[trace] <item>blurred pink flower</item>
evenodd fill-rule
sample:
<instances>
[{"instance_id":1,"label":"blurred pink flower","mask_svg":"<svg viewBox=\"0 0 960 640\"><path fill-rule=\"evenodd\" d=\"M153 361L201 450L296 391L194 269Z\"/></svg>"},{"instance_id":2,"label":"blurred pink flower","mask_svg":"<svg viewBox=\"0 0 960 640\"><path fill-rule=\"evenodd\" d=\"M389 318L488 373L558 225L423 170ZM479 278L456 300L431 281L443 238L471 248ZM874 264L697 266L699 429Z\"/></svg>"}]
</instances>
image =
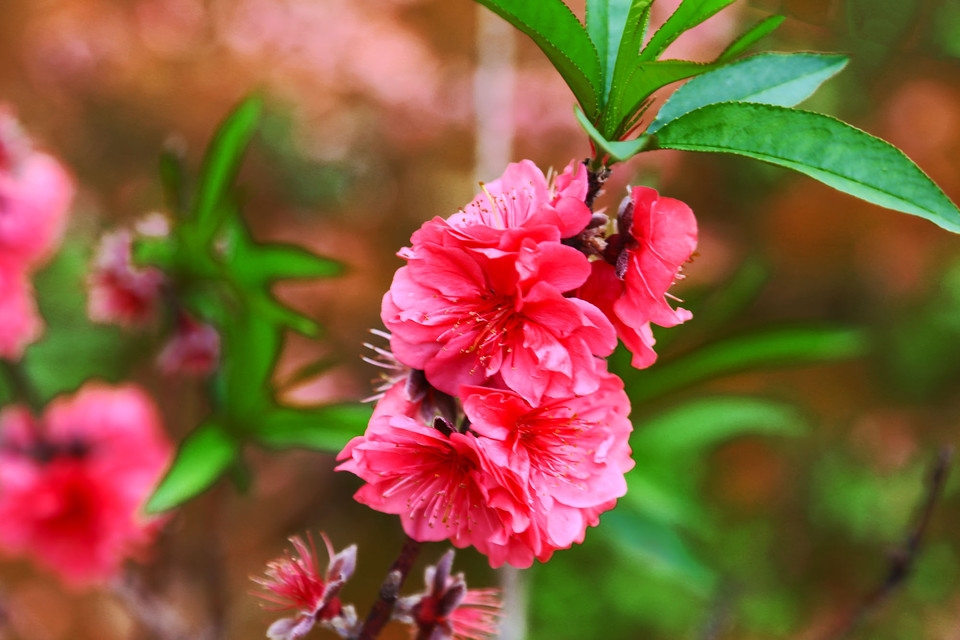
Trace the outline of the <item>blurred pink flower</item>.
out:
<instances>
[{"instance_id":1,"label":"blurred pink flower","mask_svg":"<svg viewBox=\"0 0 960 640\"><path fill-rule=\"evenodd\" d=\"M0 358L17 360L21 357L26 346L38 339L43 329L43 324L36 307L30 280L23 266L16 262L0 256Z\"/></svg>"},{"instance_id":2,"label":"blurred pink flower","mask_svg":"<svg viewBox=\"0 0 960 640\"><path fill-rule=\"evenodd\" d=\"M128 326L143 325L155 315L164 283L164 274L154 267L139 267L133 263L132 251L133 235L129 230L119 230L103 235L87 278L88 296L87 312L92 321L103 323L112 323Z\"/></svg>"},{"instance_id":3,"label":"blurred pink flower","mask_svg":"<svg viewBox=\"0 0 960 640\"><path fill-rule=\"evenodd\" d=\"M671 307L668 290L681 276L682 265L692 258L697 242L697 222L691 209L681 201L661 196L652 188L635 186L619 208L618 233L607 238L606 261L593 261L591 275L576 295L599 307L615 326L620 337L633 354L632 365L638 368L647 367L655 361L654 340L649 323L665 327L677 326L693 316L688 310Z\"/></svg>"},{"instance_id":4,"label":"blurred pink flower","mask_svg":"<svg viewBox=\"0 0 960 640\"><path fill-rule=\"evenodd\" d=\"M316 549L311 536L306 543L300 536L289 538L296 552L295 556L287 552L285 557L269 562L265 578L250 578L266 590L256 594L272 605L267 608L273 611L294 611L298 613L296 617L278 619L269 628L266 635L272 640L293 640L303 637L318 623L338 631L350 631L356 623L356 615L351 605L342 606L339 593L347 580L352 576L356 563L356 545L351 545L336 555L328 537L321 533L328 554L329 562L325 575L321 578Z\"/></svg>"},{"instance_id":5,"label":"blurred pink flower","mask_svg":"<svg viewBox=\"0 0 960 640\"><path fill-rule=\"evenodd\" d=\"M495 589L468 589L462 573L450 576L455 552L450 549L435 566L428 566L425 571L426 592L402 598L394 606L394 619L413 625L416 637L434 640L484 640L493 638L497 635L502 606L500 592Z\"/></svg>"},{"instance_id":6,"label":"blurred pink flower","mask_svg":"<svg viewBox=\"0 0 960 640\"><path fill-rule=\"evenodd\" d=\"M218 364L220 353L220 335L213 326L195 320L185 313L181 313L177 325L176 332L159 354L157 362L162 372L168 375L180 374L195 375L206 375L212 372Z\"/></svg>"},{"instance_id":7,"label":"blurred pink flower","mask_svg":"<svg viewBox=\"0 0 960 640\"><path fill-rule=\"evenodd\" d=\"M38 420L21 407L7 407L0 415L0 549L11 554L28 555L72 586L102 583L117 575L125 558L138 554L151 543L158 529L158 519L147 519L138 511L172 458L173 448L163 430L158 412L151 399L137 387L131 385L115 388L88 382L73 396L56 398Z\"/></svg>"},{"instance_id":8,"label":"blurred pink flower","mask_svg":"<svg viewBox=\"0 0 960 640\"><path fill-rule=\"evenodd\" d=\"M65 227L74 191L73 181L59 162L50 156L35 150L9 109L0 104L0 255L19 263L26 269L32 269L43 263L58 247Z\"/></svg>"}]
</instances>

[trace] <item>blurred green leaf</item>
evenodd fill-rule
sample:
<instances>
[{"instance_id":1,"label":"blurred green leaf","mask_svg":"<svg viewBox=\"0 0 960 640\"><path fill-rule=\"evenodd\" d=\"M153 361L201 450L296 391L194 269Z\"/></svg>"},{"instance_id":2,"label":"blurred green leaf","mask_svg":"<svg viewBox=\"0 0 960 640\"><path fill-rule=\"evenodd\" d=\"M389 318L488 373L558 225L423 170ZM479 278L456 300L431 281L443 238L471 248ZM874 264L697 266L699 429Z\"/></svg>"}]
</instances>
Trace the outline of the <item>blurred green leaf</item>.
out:
<instances>
[{"instance_id":1,"label":"blurred green leaf","mask_svg":"<svg viewBox=\"0 0 960 640\"><path fill-rule=\"evenodd\" d=\"M734 59L755 44L778 28L785 21L785 16L779 15L775 15L767 18L758 23L749 29L728 46L721 54L717 61L724 62Z\"/></svg>"},{"instance_id":2,"label":"blurred green leaf","mask_svg":"<svg viewBox=\"0 0 960 640\"><path fill-rule=\"evenodd\" d=\"M293 448L303 448L337 453L342 450L350 439L363 433L372 414L372 409L368 405L354 404L342 404L311 408L298 409L278 408L265 415L260 421L252 435L262 444L269 447L282 449Z\"/></svg>"},{"instance_id":3,"label":"blurred green leaf","mask_svg":"<svg viewBox=\"0 0 960 640\"><path fill-rule=\"evenodd\" d=\"M647 132L654 133L666 124L705 105L723 102L744 102L768 104L789 107L796 105L812 95L822 83L842 70L848 64L848 57L840 55L801 53L792 54L767 53L754 56L703 74L690 80L674 92L660 110Z\"/></svg>"},{"instance_id":4,"label":"blurred green leaf","mask_svg":"<svg viewBox=\"0 0 960 640\"><path fill-rule=\"evenodd\" d=\"M937 185L897 148L856 128L826 115L769 105L734 103L706 105L665 125L655 136L654 148L734 153L796 170L839 190L877 205L922 217L950 231L960 232L960 212Z\"/></svg>"},{"instance_id":5,"label":"blurred green leaf","mask_svg":"<svg viewBox=\"0 0 960 640\"><path fill-rule=\"evenodd\" d=\"M242 101L227 117L219 127L208 147L198 178L196 198L192 211L191 222L196 224L199 237L205 242L212 238L221 221L221 217L224 212L220 205L228 194L236 177L246 149L256 130L262 108L262 101L259 97L251 96Z\"/></svg>"},{"instance_id":6,"label":"blurred green leaf","mask_svg":"<svg viewBox=\"0 0 960 640\"><path fill-rule=\"evenodd\" d=\"M708 448L735 437L747 434L761 434L793 436L803 434L806 430L806 422L797 408L792 405L765 399L748 397L715 397L695 400L681 405L638 424L631 438L631 447L645 456L660 456L673 457Z\"/></svg>"},{"instance_id":7,"label":"blurred green leaf","mask_svg":"<svg viewBox=\"0 0 960 640\"><path fill-rule=\"evenodd\" d=\"M850 359L864 355L869 346L866 334L862 330L846 328L795 327L770 329L749 335L732 338L706 345L681 358L659 363L650 369L622 371L627 392L634 404L640 404L663 395L716 377L753 369Z\"/></svg>"},{"instance_id":8,"label":"blurred green leaf","mask_svg":"<svg viewBox=\"0 0 960 640\"><path fill-rule=\"evenodd\" d=\"M682 527L700 533L709 532L712 527L703 508L694 497L686 495L685 488L648 473L645 467L639 465L626 474L628 492L621 500L626 506L648 518L669 527Z\"/></svg>"},{"instance_id":9,"label":"blurred green leaf","mask_svg":"<svg viewBox=\"0 0 960 640\"><path fill-rule=\"evenodd\" d=\"M586 113L592 117L596 114L604 84L600 57L586 30L573 13L561 0L540 0L534 3L527 0L476 0L481 4L495 12L531 38L546 55L571 89Z\"/></svg>"},{"instance_id":10,"label":"blurred green leaf","mask_svg":"<svg viewBox=\"0 0 960 640\"><path fill-rule=\"evenodd\" d=\"M202 425L193 432L182 442L172 465L148 501L146 507L147 513L159 513L176 507L208 489L237 459L240 450L237 441L216 423L209 422Z\"/></svg>"},{"instance_id":11,"label":"blurred green leaf","mask_svg":"<svg viewBox=\"0 0 960 640\"><path fill-rule=\"evenodd\" d=\"M604 514L601 529L607 537L616 543L621 550L646 564L650 569L662 575L682 581L690 588L701 595L711 593L716 583L716 577L711 569L698 559L679 535L671 528L644 516L631 509L619 508Z\"/></svg>"},{"instance_id":12,"label":"blurred green leaf","mask_svg":"<svg viewBox=\"0 0 960 640\"><path fill-rule=\"evenodd\" d=\"M221 367L218 375L222 378L222 402L231 422L229 426L240 425L246 430L255 426L251 421L257 419L273 407L272 373L282 345L282 333L274 323L258 314L242 313L221 328L222 350Z\"/></svg>"},{"instance_id":13,"label":"blurred green leaf","mask_svg":"<svg viewBox=\"0 0 960 640\"><path fill-rule=\"evenodd\" d=\"M186 204L185 170L180 156L170 150L166 150L160 154L159 165L159 173L162 187L163 187L166 206L179 217L185 214Z\"/></svg>"},{"instance_id":14,"label":"blurred green leaf","mask_svg":"<svg viewBox=\"0 0 960 640\"><path fill-rule=\"evenodd\" d=\"M911 522L912 516L924 493L926 472L925 465L914 463L887 475L879 475L872 469L864 467L839 451L827 451L816 461L811 482L811 515L814 521L840 529L858 540L869 542L884 548L901 542Z\"/></svg>"},{"instance_id":15,"label":"blurred green leaf","mask_svg":"<svg viewBox=\"0 0 960 640\"><path fill-rule=\"evenodd\" d=\"M673 42L682 34L703 22L734 2L736 0L683 0L677 9L657 32L653 36L640 54L640 59L644 61L651 61L657 59L666 49Z\"/></svg>"}]
</instances>

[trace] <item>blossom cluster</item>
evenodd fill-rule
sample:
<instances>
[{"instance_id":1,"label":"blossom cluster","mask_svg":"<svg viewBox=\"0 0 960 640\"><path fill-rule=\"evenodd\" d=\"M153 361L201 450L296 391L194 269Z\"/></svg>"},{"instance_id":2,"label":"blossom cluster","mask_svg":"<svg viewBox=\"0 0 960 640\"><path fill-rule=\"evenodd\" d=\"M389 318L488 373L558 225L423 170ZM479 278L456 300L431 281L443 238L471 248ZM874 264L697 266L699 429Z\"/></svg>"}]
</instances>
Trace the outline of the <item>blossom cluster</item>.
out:
<instances>
[{"instance_id":1,"label":"blossom cluster","mask_svg":"<svg viewBox=\"0 0 960 640\"><path fill-rule=\"evenodd\" d=\"M53 400L40 417L15 404L0 411L0 553L29 556L72 585L102 584L117 574L123 559L140 553L154 539L159 521L142 516L140 508L172 458L173 447L162 428L156 407L146 394L134 386L112 387L89 382L74 395Z\"/></svg>"},{"instance_id":2,"label":"blossom cluster","mask_svg":"<svg viewBox=\"0 0 960 640\"><path fill-rule=\"evenodd\" d=\"M668 291L695 249L697 233L693 212L684 204L644 187L632 187L614 222L586 205L590 185L586 166L573 162L551 181L529 160L510 165L500 179L487 185L468 205L447 219L437 217L423 224L399 255L404 260L383 300L381 317L388 330L395 374L378 403L365 434L351 441L340 455L340 468L365 480L355 499L380 511L400 515L406 534L419 541L448 539L457 547L475 546L493 565L530 566L535 558L545 562L554 551L583 541L586 530L627 491L623 474L631 468L629 402L621 380L607 370L606 360L620 339L633 352L633 366L646 367L656 359L651 324L670 327L689 319L689 312L671 305Z\"/></svg>"},{"instance_id":3,"label":"blossom cluster","mask_svg":"<svg viewBox=\"0 0 960 640\"><path fill-rule=\"evenodd\" d=\"M19 360L26 346L38 339L44 327L36 307L31 280L31 274L55 252L61 241L74 191L73 181L58 161L51 156L36 150L9 109L0 104L0 358Z\"/></svg>"},{"instance_id":4,"label":"blossom cluster","mask_svg":"<svg viewBox=\"0 0 960 640\"><path fill-rule=\"evenodd\" d=\"M272 640L296 640L305 636L316 626L326 628L345 638L356 638L361 627L354 606L342 603L340 593L356 568L357 546L352 545L336 554L328 537L321 533L329 560L326 570L322 575L313 539L294 536L290 539L295 551L268 563L265 576L251 579L263 588L257 595L267 602L265 610L295 612L293 617L280 618L270 625L266 636ZM484 640L495 637L499 623L501 603L499 590L493 589L468 589L463 574L451 574L454 552L450 549L435 566L428 566L425 571L426 591L397 599L389 613L391 618L408 625L418 638L430 638L434 640Z\"/></svg>"}]
</instances>

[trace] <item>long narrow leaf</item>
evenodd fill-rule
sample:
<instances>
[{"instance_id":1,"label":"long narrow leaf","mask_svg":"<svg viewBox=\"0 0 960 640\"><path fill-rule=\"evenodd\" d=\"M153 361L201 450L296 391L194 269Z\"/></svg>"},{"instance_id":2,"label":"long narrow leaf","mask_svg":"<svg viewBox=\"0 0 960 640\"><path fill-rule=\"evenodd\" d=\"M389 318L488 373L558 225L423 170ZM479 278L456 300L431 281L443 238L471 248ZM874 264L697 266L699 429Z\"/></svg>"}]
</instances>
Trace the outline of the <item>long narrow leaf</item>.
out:
<instances>
[{"instance_id":1,"label":"long narrow leaf","mask_svg":"<svg viewBox=\"0 0 960 640\"><path fill-rule=\"evenodd\" d=\"M628 394L635 405L707 380L748 370L851 359L866 354L869 342L861 330L845 328L805 328L780 328L709 344L682 358L657 364L653 369L623 372Z\"/></svg>"},{"instance_id":2,"label":"long narrow leaf","mask_svg":"<svg viewBox=\"0 0 960 640\"><path fill-rule=\"evenodd\" d=\"M602 124L602 129L610 138L617 139L626 134L627 130L636 119L635 115L657 90L669 84L697 76L717 68L713 63L700 63L682 60L666 60L662 61L642 62L636 63L618 94L613 98L605 111L606 118Z\"/></svg>"},{"instance_id":3,"label":"long narrow leaf","mask_svg":"<svg viewBox=\"0 0 960 640\"><path fill-rule=\"evenodd\" d=\"M773 15L763 20L749 29L728 46L721 54L718 58L718 61L725 62L737 57L759 41L777 29L785 20L785 16L777 15Z\"/></svg>"},{"instance_id":4,"label":"long narrow leaf","mask_svg":"<svg viewBox=\"0 0 960 640\"><path fill-rule=\"evenodd\" d=\"M354 403L306 409L276 409L265 416L253 434L260 443L271 448L301 448L324 451L335 453L340 451L350 439L363 433L371 414L371 407Z\"/></svg>"},{"instance_id":5,"label":"long narrow leaf","mask_svg":"<svg viewBox=\"0 0 960 640\"><path fill-rule=\"evenodd\" d=\"M716 445L728 439L746 434L764 434L792 436L802 434L806 429L806 421L795 406L766 399L746 397L715 397L700 399L681 405L640 424L631 438L631 445L634 450L643 452L643 456L675 456L702 450Z\"/></svg>"},{"instance_id":6,"label":"long narrow leaf","mask_svg":"<svg viewBox=\"0 0 960 640\"><path fill-rule=\"evenodd\" d=\"M639 138L625 141L615 141L607 140L596 128L579 108L575 106L575 114L578 121L599 149L609 156L608 166L615 162L624 161L636 155L645 149L650 140L649 136L643 136Z\"/></svg>"},{"instance_id":7,"label":"long narrow leaf","mask_svg":"<svg viewBox=\"0 0 960 640\"><path fill-rule=\"evenodd\" d=\"M526 0L476 0L505 19L531 38L547 56L564 79L587 114L592 117L596 115L603 89L603 82L599 55L586 30L569 8L560 0L540 0L533 2Z\"/></svg>"},{"instance_id":8,"label":"long narrow leaf","mask_svg":"<svg viewBox=\"0 0 960 640\"><path fill-rule=\"evenodd\" d=\"M678 8L657 32L653 36L640 55L641 60L650 61L657 59L666 49L673 42L683 33L693 28L734 2L736 0L684 0Z\"/></svg>"},{"instance_id":9,"label":"long narrow leaf","mask_svg":"<svg viewBox=\"0 0 960 640\"><path fill-rule=\"evenodd\" d=\"M647 132L654 133L670 121L706 105L723 102L749 102L791 107L803 101L815 92L820 85L843 69L848 63L847 56L806 53L787 54L767 53L754 56L703 74L690 80L674 92L660 110Z\"/></svg>"},{"instance_id":10,"label":"long narrow leaf","mask_svg":"<svg viewBox=\"0 0 960 640\"><path fill-rule=\"evenodd\" d=\"M960 211L934 182L897 148L856 128L826 115L769 105L734 103L721 103L703 107L665 125L655 136L658 148L711 152L723 152L746 156L801 172L841 191L883 207L923 217L950 231L960 232Z\"/></svg>"},{"instance_id":11,"label":"long narrow leaf","mask_svg":"<svg viewBox=\"0 0 960 640\"><path fill-rule=\"evenodd\" d=\"M198 428L185 439L180 447L175 460L158 487L148 501L146 507L147 513L157 513L171 509L189 500L208 488L236 461L239 450L237 442L216 423L206 423Z\"/></svg>"},{"instance_id":12,"label":"long narrow leaf","mask_svg":"<svg viewBox=\"0 0 960 640\"><path fill-rule=\"evenodd\" d=\"M607 68L607 73L603 105L605 117L608 112L610 102L619 102L619 98L636 62L645 36L651 8L653 0L632 0L617 47L612 53L616 56L614 63Z\"/></svg>"},{"instance_id":13,"label":"long narrow leaf","mask_svg":"<svg viewBox=\"0 0 960 640\"><path fill-rule=\"evenodd\" d=\"M208 239L213 235L220 221L217 213L222 210L219 205L231 187L238 171L245 151L258 125L263 102L256 96L246 99L237 106L219 127L209 146L201 168L192 218L198 226L201 238Z\"/></svg>"}]
</instances>

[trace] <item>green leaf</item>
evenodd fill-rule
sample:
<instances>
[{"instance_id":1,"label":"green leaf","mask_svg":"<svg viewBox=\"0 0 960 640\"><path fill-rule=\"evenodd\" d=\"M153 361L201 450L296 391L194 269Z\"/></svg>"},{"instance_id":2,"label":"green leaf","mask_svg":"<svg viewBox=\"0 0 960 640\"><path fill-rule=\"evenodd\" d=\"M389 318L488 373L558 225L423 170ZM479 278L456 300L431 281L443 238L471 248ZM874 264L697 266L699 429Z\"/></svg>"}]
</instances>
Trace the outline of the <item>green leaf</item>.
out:
<instances>
[{"instance_id":1,"label":"green leaf","mask_svg":"<svg viewBox=\"0 0 960 640\"><path fill-rule=\"evenodd\" d=\"M185 213L185 173L181 157L170 150L164 150L159 159L159 173L164 192L165 201L169 210L180 216Z\"/></svg>"},{"instance_id":2,"label":"green leaf","mask_svg":"<svg viewBox=\"0 0 960 640\"><path fill-rule=\"evenodd\" d=\"M610 103L605 107L602 129L611 138L616 139L624 136L637 120L640 113L645 109L646 104L657 90L669 84L700 75L715 68L715 64L676 60L637 62L630 71L625 82L611 96Z\"/></svg>"},{"instance_id":3,"label":"green leaf","mask_svg":"<svg viewBox=\"0 0 960 640\"><path fill-rule=\"evenodd\" d=\"M684 0L677 9L658 31L653 36L640 54L641 60L650 61L657 59L666 49L673 42L683 33L698 25L735 1L736 0Z\"/></svg>"},{"instance_id":4,"label":"green leaf","mask_svg":"<svg viewBox=\"0 0 960 640\"><path fill-rule=\"evenodd\" d=\"M644 136L626 141L611 141L606 139L594 126L578 106L575 106L575 115L578 121L590 137L603 152L611 158L607 165L620 161L624 161L643 151L650 142L650 137Z\"/></svg>"},{"instance_id":5,"label":"green leaf","mask_svg":"<svg viewBox=\"0 0 960 640\"><path fill-rule=\"evenodd\" d=\"M275 280L298 278L321 278L337 276L343 274L343 265L337 261L321 257L302 248L290 245L253 243L253 247L248 247L243 256L239 256L231 268L246 281L266 283Z\"/></svg>"},{"instance_id":6,"label":"green leaf","mask_svg":"<svg viewBox=\"0 0 960 640\"><path fill-rule=\"evenodd\" d=\"M792 405L759 398L741 397L715 397L696 400L682 405L645 421L637 427L631 438L631 447L645 456L676 456L714 446L726 440L749 433L793 436L803 434L806 430L806 422L797 408Z\"/></svg>"},{"instance_id":7,"label":"green leaf","mask_svg":"<svg viewBox=\"0 0 960 640\"><path fill-rule=\"evenodd\" d=\"M778 28L785 21L785 16L775 15L767 18L752 27L733 42L724 50L718 58L718 61L723 62L729 61L743 53L752 46Z\"/></svg>"},{"instance_id":8,"label":"green leaf","mask_svg":"<svg viewBox=\"0 0 960 640\"><path fill-rule=\"evenodd\" d=\"M251 96L242 101L227 117L217 130L207 150L199 175L196 198L191 218L198 227L200 237L206 240L212 237L218 226L224 210L220 205L227 195L232 186L238 172L245 151L256 130L262 109L262 101L259 97Z\"/></svg>"},{"instance_id":9,"label":"green leaf","mask_svg":"<svg viewBox=\"0 0 960 640\"><path fill-rule=\"evenodd\" d=\"M306 409L280 408L268 413L261 421L252 435L263 445L277 449L301 448L331 452L340 452L350 439L363 433L372 413L371 406L358 404L342 404Z\"/></svg>"},{"instance_id":10,"label":"green leaf","mask_svg":"<svg viewBox=\"0 0 960 640\"><path fill-rule=\"evenodd\" d=\"M735 103L721 103L703 107L665 125L655 136L658 148L738 154L799 171L839 190L874 204L925 218L950 231L960 232L960 212L939 187L896 147L834 118L820 114L768 105Z\"/></svg>"},{"instance_id":11,"label":"green leaf","mask_svg":"<svg viewBox=\"0 0 960 640\"><path fill-rule=\"evenodd\" d=\"M702 594L712 591L716 582L716 575L697 558L680 536L672 528L656 522L632 510L620 508L603 515L601 530L624 551L660 574L681 580L694 590Z\"/></svg>"},{"instance_id":12,"label":"green leaf","mask_svg":"<svg viewBox=\"0 0 960 640\"><path fill-rule=\"evenodd\" d=\"M592 117L596 115L604 83L599 55L586 30L569 8L560 0L476 0L495 12L531 38L550 60L571 89L586 113Z\"/></svg>"},{"instance_id":13,"label":"green leaf","mask_svg":"<svg viewBox=\"0 0 960 640\"><path fill-rule=\"evenodd\" d=\"M610 95L615 77L621 78L639 53L652 0L588 0L586 10L587 30L599 54L604 81L604 103Z\"/></svg>"},{"instance_id":14,"label":"green leaf","mask_svg":"<svg viewBox=\"0 0 960 640\"><path fill-rule=\"evenodd\" d=\"M791 54L767 53L754 56L693 78L675 91L660 110L647 132L654 133L668 123L705 105L724 102L750 102L791 107L801 102L813 94L822 83L843 69L848 63L847 56L804 53Z\"/></svg>"},{"instance_id":15,"label":"green leaf","mask_svg":"<svg viewBox=\"0 0 960 640\"><path fill-rule=\"evenodd\" d=\"M147 513L157 513L169 510L180 505L208 489L237 459L239 451L238 443L216 423L205 423L189 435L181 444L174 462L148 501L146 507Z\"/></svg>"},{"instance_id":16,"label":"green leaf","mask_svg":"<svg viewBox=\"0 0 960 640\"><path fill-rule=\"evenodd\" d=\"M223 383L223 394L222 403L231 420L231 428L235 423L247 429L255 427L250 421L255 420L273 406L272 373L281 348L282 330L269 318L265 318L262 313L241 313L221 328L222 350L220 373Z\"/></svg>"},{"instance_id":17,"label":"green leaf","mask_svg":"<svg viewBox=\"0 0 960 640\"><path fill-rule=\"evenodd\" d=\"M763 332L729 339L704 346L682 358L660 363L651 369L623 371L627 392L633 403L638 405L655 398L706 380L746 370L850 359L864 355L869 345L866 335L861 329L801 327L771 329Z\"/></svg>"},{"instance_id":18,"label":"green leaf","mask_svg":"<svg viewBox=\"0 0 960 640\"><path fill-rule=\"evenodd\" d=\"M683 494L676 485L664 481L647 473L639 465L625 475L628 485L627 494L620 500L634 510L659 523L672 527L682 526L690 530L709 533L708 517L694 499Z\"/></svg>"}]
</instances>

